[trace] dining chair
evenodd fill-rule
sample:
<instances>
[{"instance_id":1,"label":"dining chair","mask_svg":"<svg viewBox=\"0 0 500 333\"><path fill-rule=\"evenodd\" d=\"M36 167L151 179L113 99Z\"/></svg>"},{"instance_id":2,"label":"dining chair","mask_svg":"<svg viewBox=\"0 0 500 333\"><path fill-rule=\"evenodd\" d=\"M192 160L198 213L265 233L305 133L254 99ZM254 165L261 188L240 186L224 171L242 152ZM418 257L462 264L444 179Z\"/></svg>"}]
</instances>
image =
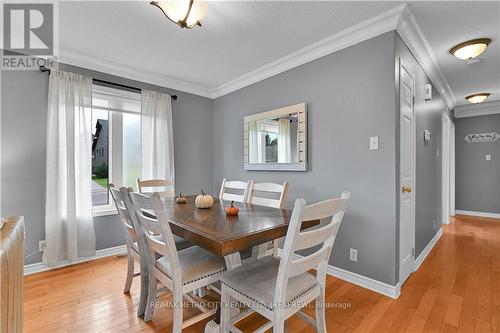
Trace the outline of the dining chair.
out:
<instances>
[{"instance_id":1,"label":"dining chair","mask_svg":"<svg viewBox=\"0 0 500 333\"><path fill-rule=\"evenodd\" d=\"M155 179L145 180L137 179L138 192L144 194L148 194L157 193L163 198L168 198L175 197L176 194L173 188L173 182L169 180L163 179Z\"/></svg>"},{"instance_id":2,"label":"dining chair","mask_svg":"<svg viewBox=\"0 0 500 333\"><path fill-rule=\"evenodd\" d=\"M221 280L222 289L221 298L221 333L240 332L234 325L238 320L247 316L249 312L255 311L271 321L259 328L257 332L263 332L273 326L273 333L283 333L285 320L295 314L317 328L317 332L326 333L325 310L325 285L328 263L336 236L342 221L350 196L350 192L343 192L341 198L328 200L307 206L304 199L297 199L292 214L286 237L282 256L280 260L272 256L263 258L254 262L239 267L223 274ZM329 219L328 223L311 230L301 231L301 225L303 221L319 220ZM244 304L248 309L231 318L231 298ZM302 307L315 300L316 304L316 319L312 318L301 311ZM320 245L322 246L312 253L296 259L296 252L300 250L312 249ZM309 273L310 269L316 269L316 275Z\"/></svg>"},{"instance_id":3,"label":"dining chair","mask_svg":"<svg viewBox=\"0 0 500 333\"><path fill-rule=\"evenodd\" d=\"M220 201L221 200L233 201L242 203L247 201L248 191L249 193L250 180L246 182L242 181L229 181L224 177L221 187L219 197ZM239 191L241 194L227 192L227 188L231 191Z\"/></svg>"},{"instance_id":4,"label":"dining chair","mask_svg":"<svg viewBox=\"0 0 500 333\"><path fill-rule=\"evenodd\" d=\"M131 286L134 277L140 276L145 270L141 264L141 260L137 235L123 196L121 191L112 184L109 184L109 189L120 218L122 226L125 232L127 252L127 275L123 293L129 293ZM144 314L145 307L147 296L145 293L141 293L140 298L139 306L137 314L140 316ZM138 273L134 273L135 261L139 262L140 272Z\"/></svg>"},{"instance_id":5,"label":"dining chair","mask_svg":"<svg viewBox=\"0 0 500 333\"><path fill-rule=\"evenodd\" d=\"M132 208L131 213L132 219L135 219L140 229L140 235L148 260L148 298L144 321L152 320L157 293L157 287L158 281L173 293L173 332L180 333L181 330L215 314L217 309L204 307L202 299L194 294L195 290L208 286L219 281L222 272L226 271L225 260L197 246L178 251L176 247L166 211L158 193L154 193L151 197L138 193L128 191L124 193L128 196ZM183 297L192 302L202 313L183 322Z\"/></svg>"},{"instance_id":6,"label":"dining chair","mask_svg":"<svg viewBox=\"0 0 500 333\"><path fill-rule=\"evenodd\" d=\"M285 181L283 184L269 183L270 182L257 183L253 180L251 180L248 193L247 200L248 203L258 205L274 208L283 209L288 192L288 182ZM273 245L263 244L261 248L262 249L260 254L255 251L259 251L259 247L255 247L255 250L253 254L254 259L272 254L277 257L280 239L276 239L272 242L269 243Z\"/></svg>"}]
</instances>

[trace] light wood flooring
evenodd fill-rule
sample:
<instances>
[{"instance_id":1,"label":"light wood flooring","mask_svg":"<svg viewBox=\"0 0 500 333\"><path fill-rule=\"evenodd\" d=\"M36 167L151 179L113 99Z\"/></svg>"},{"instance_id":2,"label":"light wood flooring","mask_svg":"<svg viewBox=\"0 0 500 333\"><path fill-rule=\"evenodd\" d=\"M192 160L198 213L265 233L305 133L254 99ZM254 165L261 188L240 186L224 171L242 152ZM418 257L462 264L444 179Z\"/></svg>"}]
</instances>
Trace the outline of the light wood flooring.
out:
<instances>
[{"instance_id":1,"label":"light wood flooring","mask_svg":"<svg viewBox=\"0 0 500 333\"><path fill-rule=\"evenodd\" d=\"M327 278L327 301L344 304L344 308L340 307L327 309L327 332L473 332L500 332L500 220L473 217L457 216L450 225L443 226L443 236L418 271L411 276L403 286L401 295L397 301L332 277ZM24 308L24 327L26 332L171 332L172 322L172 311L167 308L156 309L153 321L146 323L136 316L139 280L135 278L130 295L122 294L127 260L123 257L110 257L25 277ZM314 329L298 318L293 317L287 321L287 332L314 333ZM255 315L246 319L238 325L244 332L251 332L264 322L261 317ZM182 332L203 332L204 322L186 329ZM189 309L185 311L185 318L189 318L197 310ZM168 300L170 296L164 295L162 300ZM314 310L308 310L312 315Z\"/></svg>"}]
</instances>

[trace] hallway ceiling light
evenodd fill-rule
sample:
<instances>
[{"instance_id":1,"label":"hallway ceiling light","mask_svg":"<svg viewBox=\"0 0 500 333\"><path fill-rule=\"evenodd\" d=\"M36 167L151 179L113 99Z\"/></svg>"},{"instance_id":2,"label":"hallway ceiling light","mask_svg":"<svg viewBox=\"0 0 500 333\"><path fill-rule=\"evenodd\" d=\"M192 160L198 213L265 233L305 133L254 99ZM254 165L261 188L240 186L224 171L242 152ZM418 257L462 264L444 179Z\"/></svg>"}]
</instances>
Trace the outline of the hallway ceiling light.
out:
<instances>
[{"instance_id":1,"label":"hallway ceiling light","mask_svg":"<svg viewBox=\"0 0 500 333\"><path fill-rule=\"evenodd\" d=\"M201 26L200 20L201 20L206 16L207 10L207 5L204 1L198 0L171 0L167 1L151 1L150 4L159 8L167 18L182 28L190 29L197 25Z\"/></svg>"},{"instance_id":2,"label":"hallway ceiling light","mask_svg":"<svg viewBox=\"0 0 500 333\"><path fill-rule=\"evenodd\" d=\"M491 94L489 93L479 93L471 95L465 97L466 100L474 104L483 102Z\"/></svg>"},{"instance_id":3,"label":"hallway ceiling light","mask_svg":"<svg viewBox=\"0 0 500 333\"><path fill-rule=\"evenodd\" d=\"M487 38L479 38L481 39L476 39L464 42L457 45L450 49L450 53L456 57L463 60L471 59L476 57L483 53L491 42L491 39Z\"/></svg>"}]
</instances>

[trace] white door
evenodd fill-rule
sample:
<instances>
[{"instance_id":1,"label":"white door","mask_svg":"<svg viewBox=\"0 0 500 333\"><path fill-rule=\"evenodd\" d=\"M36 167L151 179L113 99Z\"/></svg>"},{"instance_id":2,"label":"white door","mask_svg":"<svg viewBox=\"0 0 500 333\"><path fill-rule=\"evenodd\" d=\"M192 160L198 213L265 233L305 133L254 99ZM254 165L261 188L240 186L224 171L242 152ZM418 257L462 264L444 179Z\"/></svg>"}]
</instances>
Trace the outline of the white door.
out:
<instances>
[{"instance_id":1,"label":"white door","mask_svg":"<svg viewBox=\"0 0 500 333\"><path fill-rule=\"evenodd\" d=\"M414 255L415 229L414 225L415 215L415 206L414 202L415 194L415 132L414 99L415 81L414 77L402 63L400 63L400 185L399 189L400 201L400 245L399 280L402 285L405 281L414 270Z\"/></svg>"},{"instance_id":2,"label":"white door","mask_svg":"<svg viewBox=\"0 0 500 333\"><path fill-rule=\"evenodd\" d=\"M451 216L455 216L455 127L454 123L450 120L450 160L449 158L450 167L449 184L450 182L449 191L449 206L450 210L449 215Z\"/></svg>"}]
</instances>

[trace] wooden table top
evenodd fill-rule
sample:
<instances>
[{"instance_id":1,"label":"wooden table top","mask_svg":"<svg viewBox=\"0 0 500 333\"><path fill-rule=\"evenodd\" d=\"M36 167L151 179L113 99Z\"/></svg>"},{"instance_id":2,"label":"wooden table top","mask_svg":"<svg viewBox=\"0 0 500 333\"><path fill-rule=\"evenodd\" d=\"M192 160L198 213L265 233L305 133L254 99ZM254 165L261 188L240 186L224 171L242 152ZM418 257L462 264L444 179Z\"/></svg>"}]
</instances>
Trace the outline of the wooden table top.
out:
<instances>
[{"instance_id":1,"label":"wooden table top","mask_svg":"<svg viewBox=\"0 0 500 333\"><path fill-rule=\"evenodd\" d=\"M177 204L174 198L163 199L165 208L171 220L171 229L174 234L202 247L219 256L225 256L285 236L292 211L242 203L234 203L240 210L238 216L227 216L224 209L231 203L214 198L214 207L207 209L198 209L194 204L195 196L186 196L187 204ZM319 221L303 222L302 228L307 228L317 225Z\"/></svg>"}]
</instances>

